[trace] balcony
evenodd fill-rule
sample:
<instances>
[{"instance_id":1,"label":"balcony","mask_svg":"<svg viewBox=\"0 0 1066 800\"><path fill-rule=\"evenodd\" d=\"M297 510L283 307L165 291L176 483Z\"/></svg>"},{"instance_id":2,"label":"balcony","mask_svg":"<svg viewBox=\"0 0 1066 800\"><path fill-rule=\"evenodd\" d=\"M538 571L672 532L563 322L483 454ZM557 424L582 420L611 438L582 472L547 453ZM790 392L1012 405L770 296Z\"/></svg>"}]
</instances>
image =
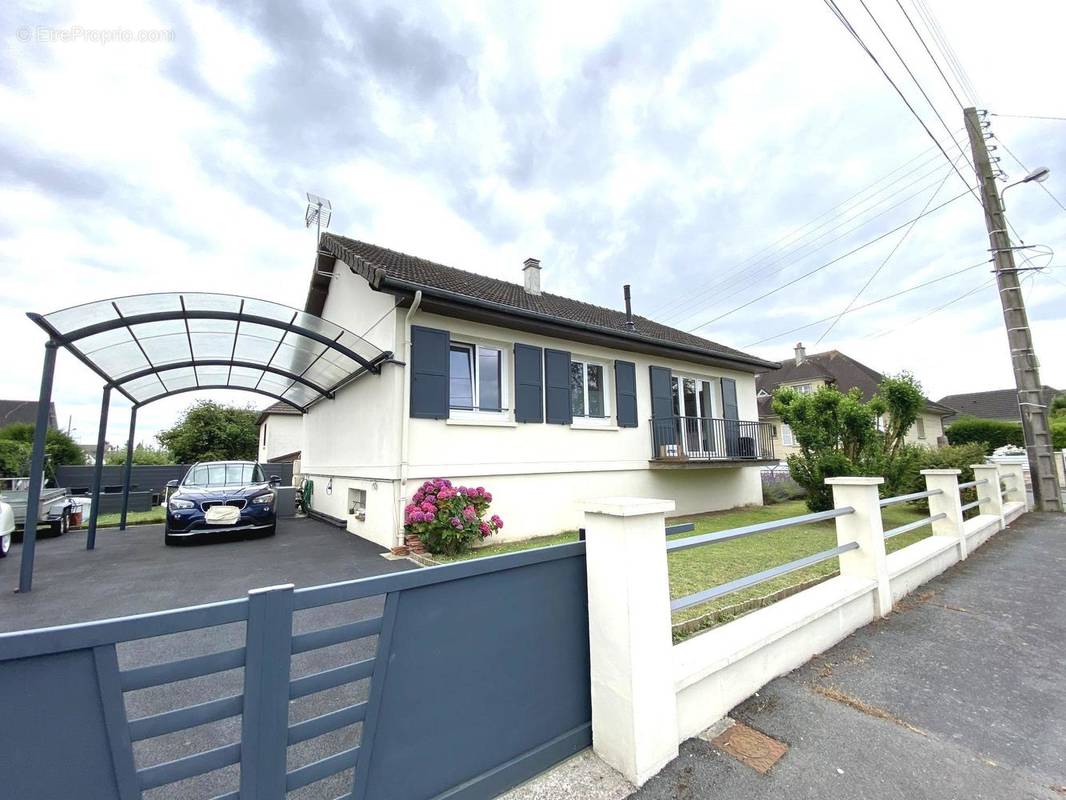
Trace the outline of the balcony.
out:
<instances>
[{"instance_id":1,"label":"balcony","mask_svg":"<svg viewBox=\"0 0 1066 800\"><path fill-rule=\"evenodd\" d=\"M773 446L773 426L768 423L704 417L671 417L651 419L652 445L652 468L674 468L720 466L725 467L776 464Z\"/></svg>"}]
</instances>

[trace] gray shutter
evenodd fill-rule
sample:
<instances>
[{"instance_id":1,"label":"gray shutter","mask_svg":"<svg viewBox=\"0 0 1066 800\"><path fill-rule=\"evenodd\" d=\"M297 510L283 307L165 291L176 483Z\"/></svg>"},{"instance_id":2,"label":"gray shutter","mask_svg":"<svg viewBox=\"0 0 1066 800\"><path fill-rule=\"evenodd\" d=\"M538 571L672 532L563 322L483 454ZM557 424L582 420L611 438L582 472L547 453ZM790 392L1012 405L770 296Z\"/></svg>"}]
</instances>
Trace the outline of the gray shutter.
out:
<instances>
[{"instance_id":1,"label":"gray shutter","mask_svg":"<svg viewBox=\"0 0 1066 800\"><path fill-rule=\"evenodd\" d=\"M449 418L449 364L450 336L449 331L411 326L411 381L410 416L417 418L444 419Z\"/></svg>"},{"instance_id":2,"label":"gray shutter","mask_svg":"<svg viewBox=\"0 0 1066 800\"><path fill-rule=\"evenodd\" d=\"M673 412L672 375L670 368L655 366L650 366L651 405L653 422L653 440L656 452L664 445L676 445L679 437L678 428L678 422Z\"/></svg>"},{"instance_id":3,"label":"gray shutter","mask_svg":"<svg viewBox=\"0 0 1066 800\"><path fill-rule=\"evenodd\" d=\"M636 390L635 365L631 362L615 360L616 418L619 427L638 427L638 414Z\"/></svg>"},{"instance_id":4,"label":"gray shutter","mask_svg":"<svg viewBox=\"0 0 1066 800\"><path fill-rule=\"evenodd\" d=\"M725 440L727 455L731 457L737 457L741 452L739 415L735 380L722 377L720 381L722 393Z\"/></svg>"},{"instance_id":5,"label":"gray shutter","mask_svg":"<svg viewBox=\"0 0 1066 800\"><path fill-rule=\"evenodd\" d=\"M543 373L541 348L523 344L515 344L514 349L515 375L515 418L517 422L543 422L543 402L542 379Z\"/></svg>"},{"instance_id":6,"label":"gray shutter","mask_svg":"<svg viewBox=\"0 0 1066 800\"><path fill-rule=\"evenodd\" d=\"M571 387L570 383L571 357L569 352L550 349L544 349L545 395L546 422L554 424L572 424Z\"/></svg>"}]
</instances>

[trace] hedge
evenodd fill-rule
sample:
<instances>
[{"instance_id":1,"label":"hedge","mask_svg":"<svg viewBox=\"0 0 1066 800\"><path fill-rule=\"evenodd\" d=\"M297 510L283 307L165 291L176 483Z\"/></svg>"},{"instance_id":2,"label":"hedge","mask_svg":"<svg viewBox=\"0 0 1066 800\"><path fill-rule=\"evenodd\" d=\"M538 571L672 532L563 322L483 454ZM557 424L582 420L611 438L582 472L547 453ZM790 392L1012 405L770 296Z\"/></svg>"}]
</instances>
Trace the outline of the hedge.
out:
<instances>
[{"instance_id":1,"label":"hedge","mask_svg":"<svg viewBox=\"0 0 1066 800\"><path fill-rule=\"evenodd\" d=\"M946 432L947 439L952 446L973 443L985 443L988 453L1005 445L1025 446L1021 423L981 419L973 417L961 417L950 425Z\"/></svg>"}]
</instances>

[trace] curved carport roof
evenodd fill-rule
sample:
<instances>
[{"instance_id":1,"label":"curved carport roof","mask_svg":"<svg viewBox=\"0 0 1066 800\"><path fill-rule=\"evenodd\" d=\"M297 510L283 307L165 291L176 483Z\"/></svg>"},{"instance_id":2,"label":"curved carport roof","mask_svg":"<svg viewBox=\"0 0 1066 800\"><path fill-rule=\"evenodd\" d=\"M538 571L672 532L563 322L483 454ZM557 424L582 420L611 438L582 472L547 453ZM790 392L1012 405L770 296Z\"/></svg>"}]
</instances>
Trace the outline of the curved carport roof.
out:
<instances>
[{"instance_id":1,"label":"curved carport roof","mask_svg":"<svg viewBox=\"0 0 1066 800\"><path fill-rule=\"evenodd\" d=\"M56 350L65 348L103 380L104 386L87 546L94 548L104 444L111 391L117 391L132 403L121 529L125 525L137 408L154 401L189 391L227 389L254 392L282 401L302 412L362 375L379 373L383 364L392 360L392 353L379 349L358 335L320 317L283 305L254 298L212 293L155 293L100 300L46 314L27 315L48 334L38 410L50 405ZM31 480L20 576L20 591L30 590L40 485ZM38 415L30 475L42 475L47 420Z\"/></svg>"}]
</instances>

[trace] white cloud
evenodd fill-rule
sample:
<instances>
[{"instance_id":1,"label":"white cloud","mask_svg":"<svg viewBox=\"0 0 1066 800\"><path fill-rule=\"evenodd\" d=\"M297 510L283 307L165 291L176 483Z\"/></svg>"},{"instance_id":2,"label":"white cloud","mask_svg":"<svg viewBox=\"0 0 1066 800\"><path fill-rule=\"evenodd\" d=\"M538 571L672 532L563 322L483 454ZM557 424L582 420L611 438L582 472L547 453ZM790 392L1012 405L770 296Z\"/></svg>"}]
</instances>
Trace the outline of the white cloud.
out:
<instances>
[{"instance_id":1,"label":"white cloud","mask_svg":"<svg viewBox=\"0 0 1066 800\"><path fill-rule=\"evenodd\" d=\"M6 349L0 397L36 397L43 337L23 315L109 296L174 289L237 292L300 305L310 270L313 239L302 227L302 193L311 189L334 201L334 231L514 281L525 256L540 256L547 289L617 306L622 282L633 282L637 310L687 328L721 314L834 258L916 214L947 167L872 63L820 4L735 2L697 3L496 4L279 6L270 10L193 5L174 11L154 6L71 3L45 17L32 5L5 10L0 59L0 256L0 334L20 347ZM912 369L932 395L1011 385L996 293L991 288L916 323L915 319L989 278L982 268L845 317L824 342L885 371ZM1005 113L1062 113L1057 37L1066 24L1066 7L1034 0L1003 6L984 0L933 6L987 106ZM738 347L841 310L896 241L891 237L701 330L711 338ZM982 259L988 251L979 207L966 198L921 222L860 300L861 304ZM834 206L926 150L929 189L844 238ZM1033 277L1028 299L1045 383L1066 384L1064 271ZM1027 164L1053 167L1048 187L1066 201L1066 160L1061 123L993 117L995 130ZM870 3L952 129L961 128L961 113L893 2ZM175 29L176 41L159 43L21 43L10 34L21 25ZM63 358L54 393L61 419L71 415L81 441L94 440L99 380L71 358ZM1063 212L1035 187L1018 187L1008 195L1011 218L1027 240L1065 249ZM842 5L942 142L949 139L856 1ZM140 428L145 436L169 424L192 397L176 397L144 408ZM813 346L823 324L753 348L760 355L784 358L798 338ZM986 19L997 14L996 58L988 58ZM125 413L116 411L107 437L125 439ZM800 242L794 232L812 220L820 227ZM950 197L962 188L952 176L939 196ZM1000 164L1015 176L1021 170L1006 157Z\"/></svg>"}]
</instances>

